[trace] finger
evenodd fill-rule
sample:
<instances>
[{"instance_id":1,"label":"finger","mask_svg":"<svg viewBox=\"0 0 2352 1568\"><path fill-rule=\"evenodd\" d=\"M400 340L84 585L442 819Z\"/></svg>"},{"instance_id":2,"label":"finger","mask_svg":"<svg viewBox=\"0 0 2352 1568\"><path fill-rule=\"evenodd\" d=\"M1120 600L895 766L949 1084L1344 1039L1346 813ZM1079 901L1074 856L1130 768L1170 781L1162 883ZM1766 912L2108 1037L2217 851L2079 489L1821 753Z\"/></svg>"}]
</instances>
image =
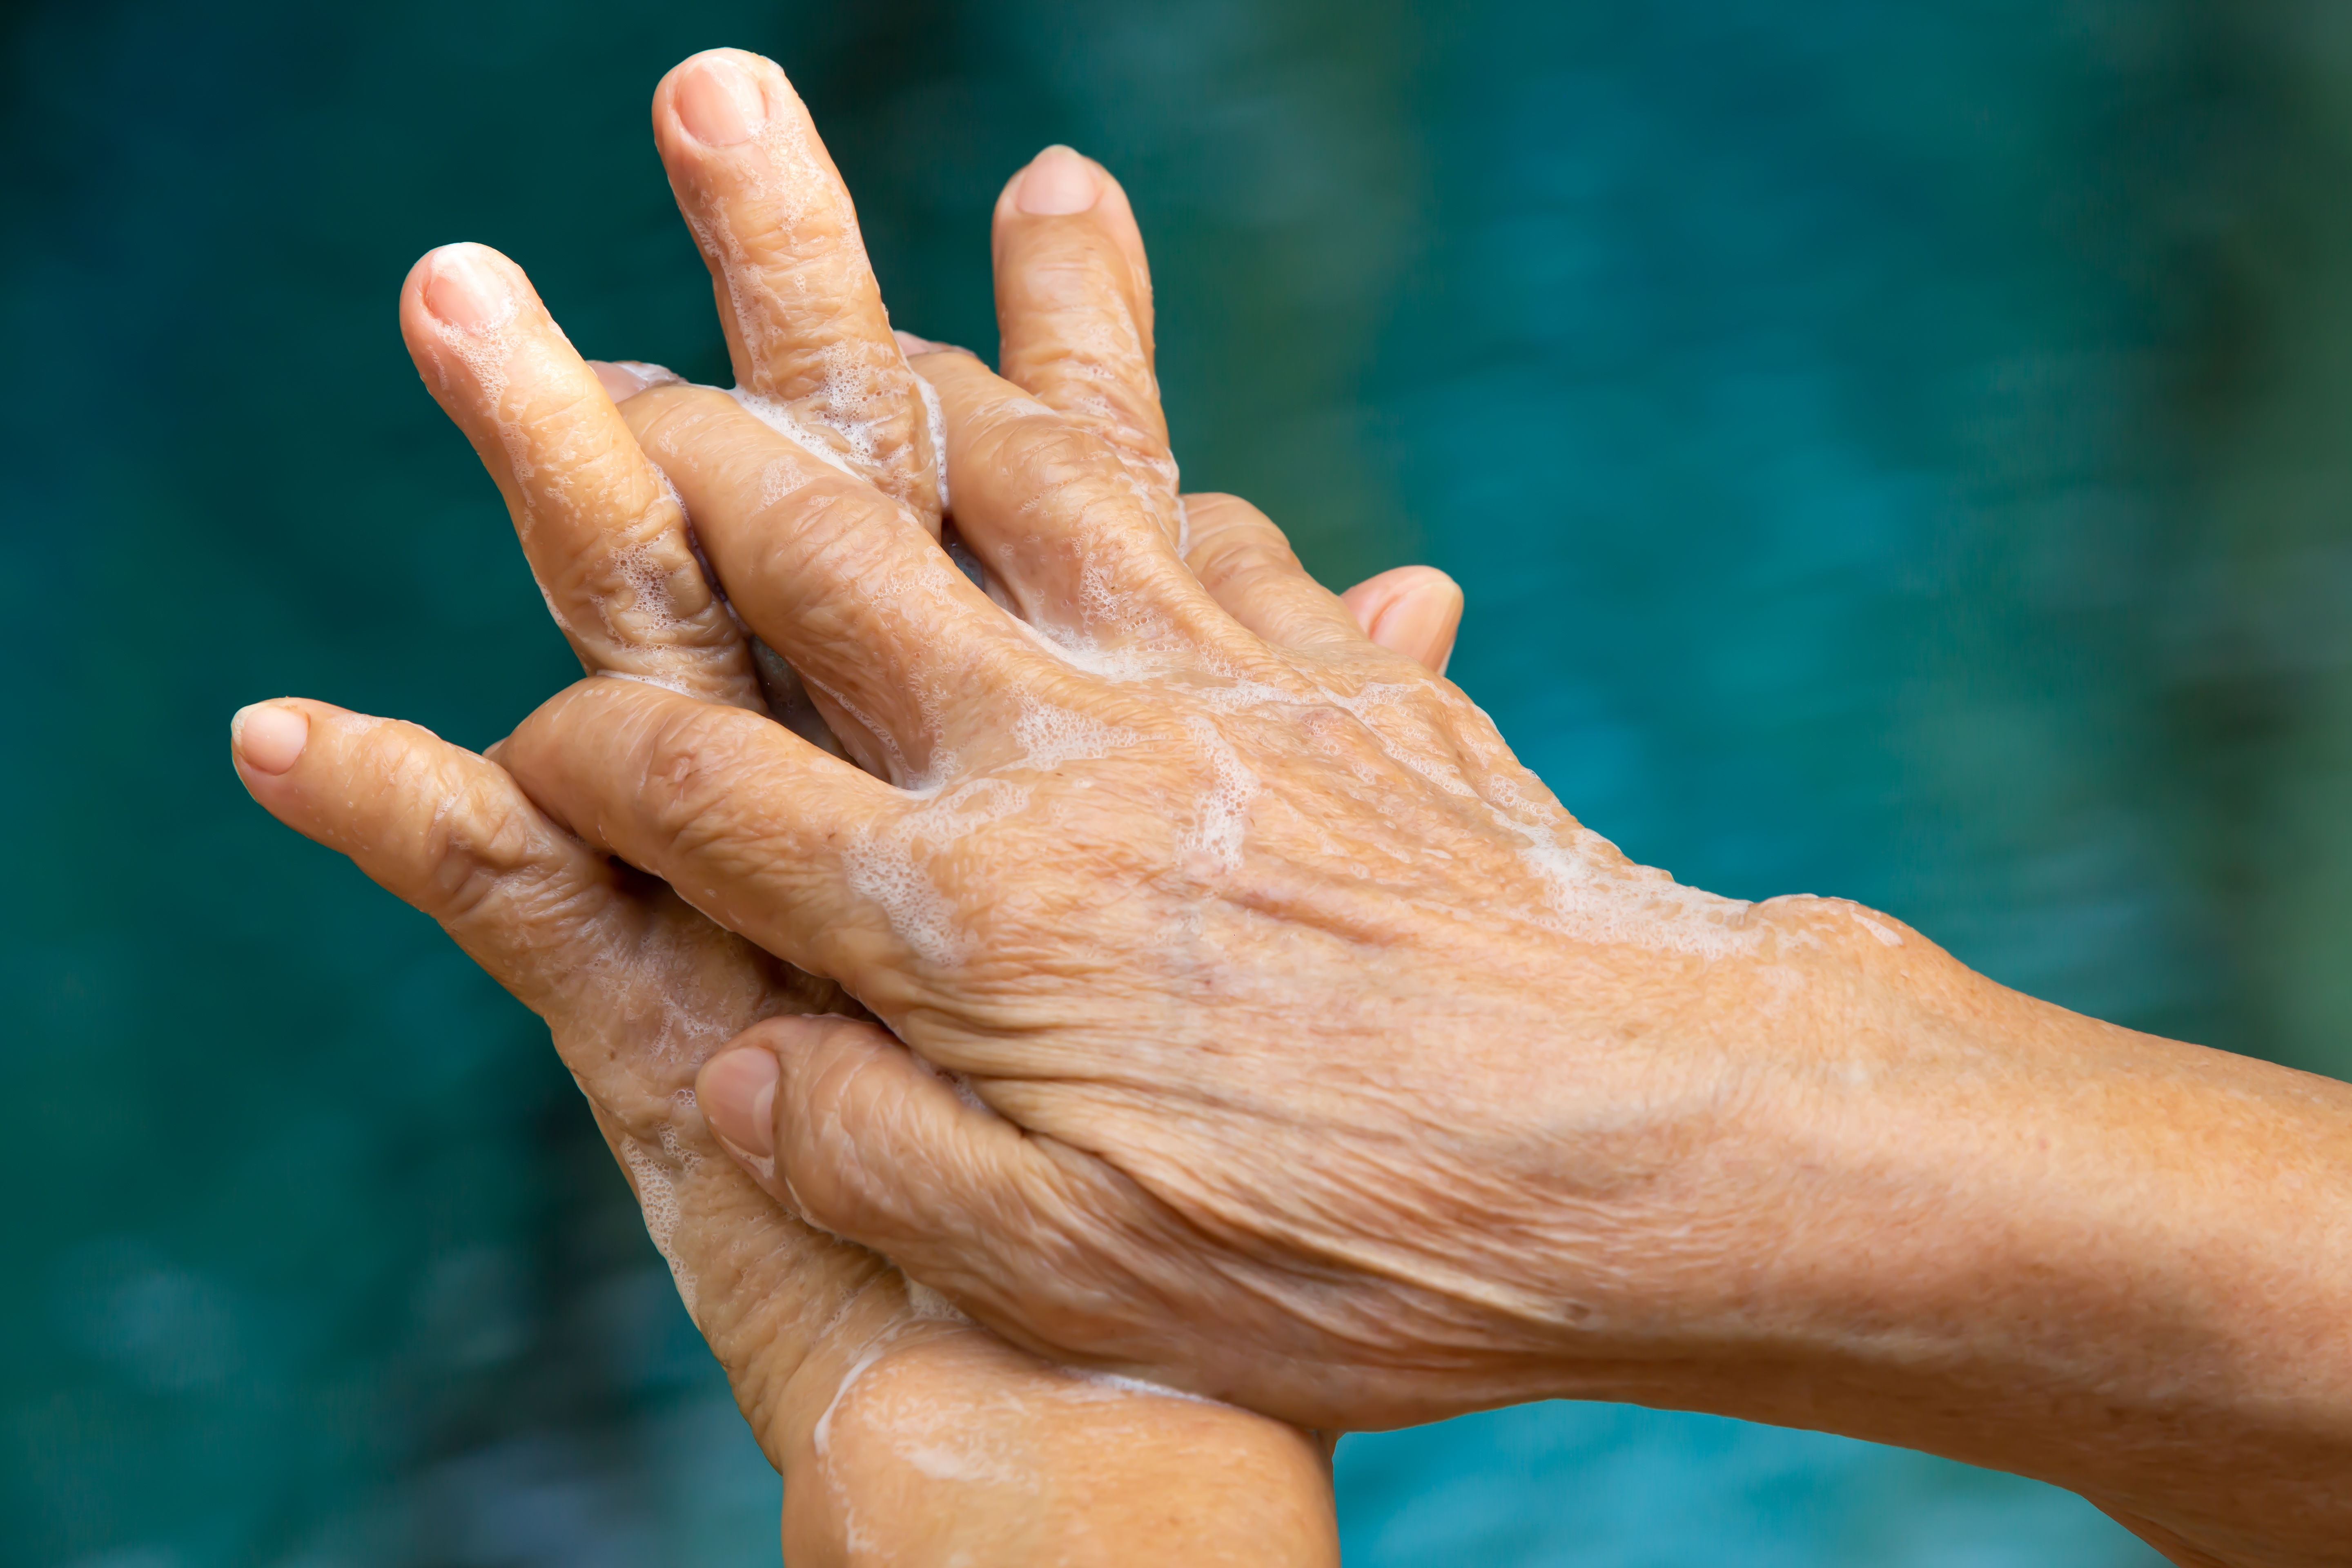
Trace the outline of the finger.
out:
<instances>
[{"instance_id":1,"label":"finger","mask_svg":"<svg viewBox=\"0 0 2352 1568\"><path fill-rule=\"evenodd\" d=\"M655 138L680 208L709 268L739 385L797 426L855 473L908 509L936 536L940 515L930 418L919 384L892 334L849 196L804 107L780 68L761 56L719 48L692 57L667 75L654 95Z\"/></svg>"},{"instance_id":2,"label":"finger","mask_svg":"<svg viewBox=\"0 0 2352 1568\"><path fill-rule=\"evenodd\" d=\"M1412 658L1437 675L1445 673L1464 609L1464 593L1447 574L1428 565L1409 565L1386 571L1345 591L1340 596L1365 633L1378 645Z\"/></svg>"},{"instance_id":3,"label":"finger","mask_svg":"<svg viewBox=\"0 0 2352 1568\"><path fill-rule=\"evenodd\" d=\"M1184 499L1188 524L1186 562L1205 590L1228 615L1264 641L1286 647L1360 645L1367 634L1347 605L1307 574L1279 529L1255 507L1235 496L1197 493Z\"/></svg>"},{"instance_id":4,"label":"finger","mask_svg":"<svg viewBox=\"0 0 2352 1568\"><path fill-rule=\"evenodd\" d=\"M866 853L898 816L905 795L764 719L638 683L593 679L575 684L537 710L501 746L500 758L530 799L561 827L667 882L692 907L798 968L850 983L875 965L906 959L883 906L912 870Z\"/></svg>"},{"instance_id":5,"label":"finger","mask_svg":"<svg viewBox=\"0 0 2352 1568\"><path fill-rule=\"evenodd\" d=\"M1178 536L1177 468L1171 455L1153 364L1151 292L1142 242L1124 192L1101 166L1064 146L1045 149L1006 185L994 210L992 240L1003 375L1048 406L1106 439L1136 480L1139 492L1171 542Z\"/></svg>"},{"instance_id":6,"label":"finger","mask_svg":"<svg viewBox=\"0 0 2352 1568\"><path fill-rule=\"evenodd\" d=\"M1024 618L1074 655L1138 647L1194 645L1229 635L1230 627L1181 563L1116 452L1101 436L1071 422L962 353L921 355L916 363L941 398L958 531Z\"/></svg>"},{"instance_id":7,"label":"finger","mask_svg":"<svg viewBox=\"0 0 2352 1568\"><path fill-rule=\"evenodd\" d=\"M353 713L322 702L290 698L245 708L232 721L232 751L236 773L258 804L289 826L346 856L380 885L436 921L500 984L542 1015L560 1007L572 980L612 945L628 901L609 862L586 849L544 817L505 770L415 725Z\"/></svg>"},{"instance_id":8,"label":"finger","mask_svg":"<svg viewBox=\"0 0 2352 1568\"><path fill-rule=\"evenodd\" d=\"M432 251L415 264L401 290L400 317L404 338L432 394L471 441L505 499L530 564L559 624L586 668L657 681L709 700L757 707L760 700L747 646L696 560L677 500L644 458L605 389L551 320L519 267L485 246L456 245Z\"/></svg>"},{"instance_id":9,"label":"finger","mask_svg":"<svg viewBox=\"0 0 2352 1568\"><path fill-rule=\"evenodd\" d=\"M707 389L666 385L630 400L624 413L646 451L674 479L696 520L701 542L745 621L824 697L877 741L894 782L912 784L971 726L983 723L1010 671L1042 668L1043 654L918 527L877 491L841 474L727 397Z\"/></svg>"}]
</instances>

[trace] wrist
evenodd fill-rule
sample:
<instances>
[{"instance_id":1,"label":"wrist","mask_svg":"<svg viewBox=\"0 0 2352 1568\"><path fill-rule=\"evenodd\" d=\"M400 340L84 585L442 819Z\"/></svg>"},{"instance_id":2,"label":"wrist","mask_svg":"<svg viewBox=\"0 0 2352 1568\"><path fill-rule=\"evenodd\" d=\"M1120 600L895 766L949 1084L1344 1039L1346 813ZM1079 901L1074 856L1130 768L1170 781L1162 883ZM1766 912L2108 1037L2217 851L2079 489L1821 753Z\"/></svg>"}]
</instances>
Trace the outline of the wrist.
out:
<instances>
[{"instance_id":1,"label":"wrist","mask_svg":"<svg viewBox=\"0 0 2352 1568\"><path fill-rule=\"evenodd\" d=\"M2279 1562L2277 1521L2307 1514L2314 1542L2352 1525L2314 1511L2352 1459L2352 1279L2339 1238L2352 1232L2352 1092L2336 1083L2097 1023L1999 987L1896 923L1815 901L1786 900L1759 911L1774 925L1785 1000L1712 1036L1720 1074L1682 1126L1682 1155L1633 1213L1628 1248L1653 1237L1639 1279L1664 1330L1633 1359L1635 1373L1569 1356L1570 1374L1627 1397L1893 1442L2051 1480L2198 1542L2228 1562Z\"/></svg>"}]
</instances>

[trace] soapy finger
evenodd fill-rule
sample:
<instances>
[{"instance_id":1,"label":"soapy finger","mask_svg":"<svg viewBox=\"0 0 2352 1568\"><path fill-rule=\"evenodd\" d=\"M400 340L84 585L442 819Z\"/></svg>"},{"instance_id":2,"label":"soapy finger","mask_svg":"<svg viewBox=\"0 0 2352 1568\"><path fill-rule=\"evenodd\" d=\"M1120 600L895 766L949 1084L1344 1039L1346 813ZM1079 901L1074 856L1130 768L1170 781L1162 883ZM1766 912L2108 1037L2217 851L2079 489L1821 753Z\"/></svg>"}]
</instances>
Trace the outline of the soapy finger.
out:
<instances>
[{"instance_id":1,"label":"soapy finger","mask_svg":"<svg viewBox=\"0 0 2352 1568\"><path fill-rule=\"evenodd\" d=\"M690 58L666 76L653 97L655 139L680 209L709 269L738 384L912 514L936 538L941 511L930 407L892 333L847 192L798 95L775 63L744 50L715 49Z\"/></svg>"},{"instance_id":2,"label":"soapy finger","mask_svg":"<svg viewBox=\"0 0 2352 1568\"><path fill-rule=\"evenodd\" d=\"M551 320L519 267L486 246L453 245L430 252L413 268L399 300L402 333L429 389L473 444L506 500L519 538L551 612L587 668L651 680L704 699L757 709L761 703L747 644L697 562L677 497L644 457L601 383Z\"/></svg>"},{"instance_id":3,"label":"soapy finger","mask_svg":"<svg viewBox=\"0 0 2352 1568\"><path fill-rule=\"evenodd\" d=\"M1153 364L1151 291L1142 241L1124 192L1100 165L1066 147L1048 147L1008 184L994 207L992 243L1003 376L1049 407L1108 441L1134 479L1139 494L1172 543L1181 535L1177 467L1171 454Z\"/></svg>"}]
</instances>

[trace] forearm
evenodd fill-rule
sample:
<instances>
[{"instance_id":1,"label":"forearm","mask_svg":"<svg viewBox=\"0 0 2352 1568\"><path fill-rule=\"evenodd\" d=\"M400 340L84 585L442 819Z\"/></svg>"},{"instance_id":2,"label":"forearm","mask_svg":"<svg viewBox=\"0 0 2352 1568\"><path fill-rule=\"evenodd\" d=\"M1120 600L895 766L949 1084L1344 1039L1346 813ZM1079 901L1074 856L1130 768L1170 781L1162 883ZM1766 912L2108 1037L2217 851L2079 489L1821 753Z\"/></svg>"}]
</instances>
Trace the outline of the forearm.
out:
<instances>
[{"instance_id":1,"label":"forearm","mask_svg":"<svg viewBox=\"0 0 2352 1568\"><path fill-rule=\"evenodd\" d=\"M1750 1176L1703 1166L1679 1200L1688 1213L1738 1206L1748 1258L1701 1260L1665 1289L1697 1331L1692 1363L1637 1395L1919 1447L2053 1481L2233 1565L2341 1562L2352 1520L2352 1088L2284 1068L2119 1029L2006 991L1907 932L1900 945L1830 948L1812 982L1840 1023L1784 1053L1778 1091L1744 1100L1735 1146Z\"/></svg>"}]
</instances>

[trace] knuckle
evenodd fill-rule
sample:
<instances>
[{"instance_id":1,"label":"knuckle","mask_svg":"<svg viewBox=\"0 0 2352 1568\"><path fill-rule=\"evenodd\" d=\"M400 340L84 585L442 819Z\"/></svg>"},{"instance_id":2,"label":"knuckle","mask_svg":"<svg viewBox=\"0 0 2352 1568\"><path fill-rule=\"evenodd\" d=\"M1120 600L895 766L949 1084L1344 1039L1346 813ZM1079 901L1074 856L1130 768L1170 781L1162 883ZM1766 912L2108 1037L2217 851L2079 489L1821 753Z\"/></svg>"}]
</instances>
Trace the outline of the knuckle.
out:
<instances>
[{"instance_id":1,"label":"knuckle","mask_svg":"<svg viewBox=\"0 0 2352 1568\"><path fill-rule=\"evenodd\" d=\"M578 426L593 419L602 409L569 376L536 383L519 389L511 416L525 435L535 443L567 445Z\"/></svg>"},{"instance_id":2,"label":"knuckle","mask_svg":"<svg viewBox=\"0 0 2352 1568\"><path fill-rule=\"evenodd\" d=\"M640 444L648 453L660 452L675 456L694 450L707 439L714 425L742 412L730 395L714 388L672 383L648 389L627 400L621 412Z\"/></svg>"},{"instance_id":3,"label":"knuckle","mask_svg":"<svg viewBox=\"0 0 2352 1568\"><path fill-rule=\"evenodd\" d=\"M1021 496L1033 497L1089 491L1112 482L1119 466L1115 452L1099 435L1075 426L1050 413L1014 412L987 428L975 444L970 467L978 474L997 476Z\"/></svg>"},{"instance_id":4,"label":"knuckle","mask_svg":"<svg viewBox=\"0 0 2352 1568\"><path fill-rule=\"evenodd\" d=\"M451 760L434 757L420 748L409 748L389 762L387 769L404 795L426 809L409 845L409 867L415 900L436 919L451 924L465 921L493 903L515 897L525 885L545 880L555 869L552 845L531 809L515 792Z\"/></svg>"},{"instance_id":5,"label":"knuckle","mask_svg":"<svg viewBox=\"0 0 2352 1568\"><path fill-rule=\"evenodd\" d=\"M1303 569L1285 539L1272 525L1255 519L1225 526L1205 542L1195 543L1192 563L1201 583L1213 593L1272 577L1296 577Z\"/></svg>"},{"instance_id":6,"label":"knuckle","mask_svg":"<svg viewBox=\"0 0 2352 1568\"><path fill-rule=\"evenodd\" d=\"M647 727L639 759L639 808L656 846L689 854L731 837L736 824L735 784L744 773L740 710L698 703L676 705Z\"/></svg>"},{"instance_id":7,"label":"knuckle","mask_svg":"<svg viewBox=\"0 0 2352 1568\"><path fill-rule=\"evenodd\" d=\"M855 583L868 578L894 555L901 543L896 512L873 491L835 478L819 478L789 490L769 508L763 536L763 576L776 582Z\"/></svg>"}]
</instances>

